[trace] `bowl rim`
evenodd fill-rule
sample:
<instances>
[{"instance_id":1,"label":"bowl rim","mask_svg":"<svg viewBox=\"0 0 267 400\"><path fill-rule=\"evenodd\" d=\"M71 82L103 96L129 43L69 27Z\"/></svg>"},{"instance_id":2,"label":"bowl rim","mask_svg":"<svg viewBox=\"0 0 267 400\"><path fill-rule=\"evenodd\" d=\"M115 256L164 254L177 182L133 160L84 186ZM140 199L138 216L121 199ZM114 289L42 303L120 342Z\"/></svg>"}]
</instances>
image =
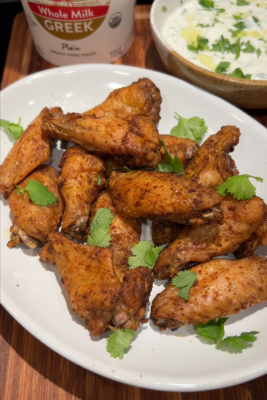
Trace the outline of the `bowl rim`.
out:
<instances>
[{"instance_id":1,"label":"bowl rim","mask_svg":"<svg viewBox=\"0 0 267 400\"><path fill-rule=\"evenodd\" d=\"M178 59L189 67L194 69L200 73L206 75L210 75L210 77L224 81L234 83L238 85L253 87L257 86L262 87L267 86L267 80L256 80L237 78L231 77L211 71L205 68L199 66L189 61L178 53L172 48L169 45L161 35L156 25L154 17L156 8L158 3L163 0L154 0L150 12L150 22L151 30L154 32L158 39L170 53L174 54Z\"/></svg>"}]
</instances>

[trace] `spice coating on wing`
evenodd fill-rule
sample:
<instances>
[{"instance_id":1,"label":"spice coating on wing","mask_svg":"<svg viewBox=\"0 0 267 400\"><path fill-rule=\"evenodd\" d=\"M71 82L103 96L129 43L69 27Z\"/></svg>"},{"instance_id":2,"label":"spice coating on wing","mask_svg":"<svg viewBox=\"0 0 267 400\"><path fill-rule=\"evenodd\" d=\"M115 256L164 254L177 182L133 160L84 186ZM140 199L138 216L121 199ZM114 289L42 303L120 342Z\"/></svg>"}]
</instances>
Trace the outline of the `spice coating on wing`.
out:
<instances>
[{"instance_id":1,"label":"spice coating on wing","mask_svg":"<svg viewBox=\"0 0 267 400\"><path fill-rule=\"evenodd\" d=\"M189 324L198 325L200 322L204 324L212 320L234 314L267 300L267 259L263 259L258 256L253 256L245 259L237 260L216 259L196 266L190 270L197 274L197 278L190 290L188 301L178 296L178 290L171 284L153 300L151 312L151 318L156 326L163 330L167 328L174 330L185 324Z\"/></svg>"},{"instance_id":2,"label":"spice coating on wing","mask_svg":"<svg viewBox=\"0 0 267 400\"><path fill-rule=\"evenodd\" d=\"M207 188L171 173L135 171L122 174L115 171L111 175L108 184L108 191L115 207L118 212L123 215L132 218L137 218L142 217L153 220L157 219L168 220L183 224L187 224L200 225L210 220L220 222L222 222L223 216L220 206L222 199L220 195L211 189Z\"/></svg>"}]
</instances>

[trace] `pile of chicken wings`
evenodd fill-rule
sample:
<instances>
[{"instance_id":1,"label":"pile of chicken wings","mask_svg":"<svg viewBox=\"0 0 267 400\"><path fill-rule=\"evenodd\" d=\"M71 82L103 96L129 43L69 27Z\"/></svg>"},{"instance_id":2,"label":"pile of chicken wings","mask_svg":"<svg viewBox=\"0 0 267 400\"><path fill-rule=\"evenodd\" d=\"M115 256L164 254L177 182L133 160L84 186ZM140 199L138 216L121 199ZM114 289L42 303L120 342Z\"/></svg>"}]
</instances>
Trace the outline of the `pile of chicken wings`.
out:
<instances>
[{"instance_id":1,"label":"pile of chicken wings","mask_svg":"<svg viewBox=\"0 0 267 400\"><path fill-rule=\"evenodd\" d=\"M91 334L97 337L110 329L121 328L137 329L141 323L147 322L146 311L154 279L171 279L180 271L191 268L198 276L190 291L189 301L179 297L177 289L171 284L153 299L150 318L159 329L176 329L185 324L199 324L234 313L267 300L267 260L253 254L259 245L267 245L267 207L262 199L256 196L249 200L238 200L229 195L222 197L217 193L216 188L239 171L229 154L239 142L240 130L233 126L224 126L217 134L210 136L200 147L195 141L168 135L159 135L157 128L162 98L159 89L146 77L126 87L113 91L103 103L82 114L74 113L63 114L61 108L44 108L15 144L0 167L0 191L5 199L9 198L9 203L13 218L10 230L13 235L7 246L11 249L23 243L32 249L41 245L40 257L42 261L55 264L60 273L74 311L82 317ZM129 268L128 262L132 247L141 240L141 218L152 220L152 239L156 246L171 243L160 254L153 271L145 267ZM96 211L107 207L114 215L110 228L111 243L108 249L85 244ZM54 204L41 207L32 202L27 192L23 196L17 193L16 185L25 188L29 180L37 180L57 197ZM177 156L185 168L185 173L182 177L174 173L154 172L161 160L167 162L161 139L172 157ZM51 142L60 139L75 143L64 152L59 166L60 172L45 164L49 159ZM237 260L216 258L233 252Z\"/></svg>"}]
</instances>

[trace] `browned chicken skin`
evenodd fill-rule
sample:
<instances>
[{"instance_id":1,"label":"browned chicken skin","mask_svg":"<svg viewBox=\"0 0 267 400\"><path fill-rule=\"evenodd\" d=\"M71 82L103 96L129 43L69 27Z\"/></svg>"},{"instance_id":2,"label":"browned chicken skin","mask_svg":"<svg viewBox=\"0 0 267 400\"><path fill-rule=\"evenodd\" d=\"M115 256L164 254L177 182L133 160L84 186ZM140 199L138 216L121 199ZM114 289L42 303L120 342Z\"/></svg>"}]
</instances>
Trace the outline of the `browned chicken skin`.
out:
<instances>
[{"instance_id":1,"label":"browned chicken skin","mask_svg":"<svg viewBox=\"0 0 267 400\"><path fill-rule=\"evenodd\" d=\"M127 327L136 330L141 322L147 322L144 318L147 304L152 287L153 281L153 276L151 271L147 268L143 267L139 267L131 271L127 271L121 285L116 276L113 264L113 251L110 249L105 249L94 246L83 245L77 244L69 240L61 233L56 233L49 236L50 241L44 246L39 255L43 261L52 262L56 264L60 273L74 312L78 313L85 321L87 327L93 336L99 336L111 328L116 327L124 328Z\"/></svg>"},{"instance_id":2,"label":"browned chicken skin","mask_svg":"<svg viewBox=\"0 0 267 400\"><path fill-rule=\"evenodd\" d=\"M12 248L18 244L23 242L31 248L33 248L45 242L48 238L49 234L56 231L62 216L63 210L63 202L58 187L58 182L59 174L54 168L45 165L41 165L34 170L29 176L20 183L20 188L25 188L29 180L37 180L48 188L46 189L52 192L57 199L56 203L42 207L35 204L31 201L27 192L24 192L24 195L17 194L17 189L14 189L10 196L9 206L11 211L13 214L11 232L16 236L8 242L8 247Z\"/></svg>"},{"instance_id":3,"label":"browned chicken skin","mask_svg":"<svg viewBox=\"0 0 267 400\"><path fill-rule=\"evenodd\" d=\"M217 318L225 317L231 314L236 314L240 311L263 302L267 301L267 258L263 259L257 255L252 257L239 260L235 260L215 259L209 262L195 266L190 270L197 274L197 278L190 290L188 301L178 296L178 290L171 284L161 293L157 295L152 304L151 318L156 326L163 330L167 328L174 330L185 324L191 324L196 325L200 323L206 323Z\"/></svg>"},{"instance_id":4,"label":"browned chicken skin","mask_svg":"<svg viewBox=\"0 0 267 400\"><path fill-rule=\"evenodd\" d=\"M155 124L159 121L160 117L159 118L160 107L162 99L159 90L152 81L147 78L142 78L135 82L129 86L114 90L103 103L82 114L85 115L94 115L99 118L107 117L108 118L119 117L126 120L131 120L133 116L139 115L143 115L149 118Z\"/></svg>"},{"instance_id":5,"label":"browned chicken skin","mask_svg":"<svg viewBox=\"0 0 267 400\"><path fill-rule=\"evenodd\" d=\"M183 138L181 138L169 135L160 135L161 140L163 140L166 147L172 158L176 156L181 162L183 166L186 166L190 159L192 159L196 153L199 149L199 145L194 140ZM162 146L160 151L163 162L169 163L167 158L163 147Z\"/></svg>"},{"instance_id":6,"label":"browned chicken skin","mask_svg":"<svg viewBox=\"0 0 267 400\"><path fill-rule=\"evenodd\" d=\"M152 239L155 245L157 246L161 246L168 243L172 243L176 238L183 228L183 226L170 221L166 221L154 220L152 223L151 234L152 232Z\"/></svg>"},{"instance_id":7,"label":"browned chicken skin","mask_svg":"<svg viewBox=\"0 0 267 400\"><path fill-rule=\"evenodd\" d=\"M255 196L251 199L242 201L234 199L230 194L223 199L221 204L224 214L224 220L222 225L214 223L210 223L197 227L185 227L173 242L164 250L160 254L154 268L155 279L165 279L174 277L179 271L188 268L190 262L205 262L214 257L225 255L234 251L256 231L262 223L266 210L266 206L263 200Z\"/></svg>"},{"instance_id":8,"label":"browned chicken skin","mask_svg":"<svg viewBox=\"0 0 267 400\"><path fill-rule=\"evenodd\" d=\"M53 136L71 141L78 144L89 151L100 151L115 156L120 156L125 164L129 165L142 166L155 169L161 160L160 150L161 144L159 136L154 124L151 120L143 116L134 116L129 122L118 117L108 118L96 118L90 115L84 116L80 114L71 113L58 117L54 118L53 114L45 113L43 120L42 130Z\"/></svg>"},{"instance_id":9,"label":"browned chicken skin","mask_svg":"<svg viewBox=\"0 0 267 400\"><path fill-rule=\"evenodd\" d=\"M108 192L117 211L121 214L129 218L137 218L142 217L154 220L168 220L184 224L200 225L210 221L222 222L223 216L220 206L222 198L220 195L211 189L202 186L174 174L159 172L134 171L123 174L114 171L110 177L108 185Z\"/></svg>"},{"instance_id":10,"label":"browned chicken skin","mask_svg":"<svg viewBox=\"0 0 267 400\"><path fill-rule=\"evenodd\" d=\"M111 236L111 243L109 248L113 251L113 262L115 274L120 282L122 282L126 271L129 270L128 259L131 255L131 248L140 241L141 233L141 220L126 218L120 215L116 210L107 191L105 191L99 195L92 208L88 231L89 234L91 224L98 209L105 208L109 208L114 217L110 226L109 233Z\"/></svg>"},{"instance_id":11,"label":"browned chicken skin","mask_svg":"<svg viewBox=\"0 0 267 400\"><path fill-rule=\"evenodd\" d=\"M80 240L82 232L86 230L92 203L93 203L99 192L105 187L105 166L103 161L97 157L87 154L86 150L76 145L69 149L64 153L59 166L62 168L59 180L59 187L64 199L65 207L62 223L62 232ZM100 179L101 183L97 183L98 178Z\"/></svg>"},{"instance_id":12,"label":"browned chicken skin","mask_svg":"<svg viewBox=\"0 0 267 400\"><path fill-rule=\"evenodd\" d=\"M42 117L48 109L44 108L41 112L29 126L22 135L16 142L0 167L0 191L6 200L14 188L14 187L38 166L47 161L50 155L49 140L49 136L41 131Z\"/></svg>"}]
</instances>

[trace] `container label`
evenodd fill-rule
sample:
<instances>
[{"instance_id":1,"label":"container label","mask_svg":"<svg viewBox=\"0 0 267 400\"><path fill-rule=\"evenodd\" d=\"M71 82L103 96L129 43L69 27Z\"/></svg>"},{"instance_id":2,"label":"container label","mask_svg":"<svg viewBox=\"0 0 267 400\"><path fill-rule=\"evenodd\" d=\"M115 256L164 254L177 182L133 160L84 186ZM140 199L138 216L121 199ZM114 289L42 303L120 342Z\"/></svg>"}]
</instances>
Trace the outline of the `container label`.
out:
<instances>
[{"instance_id":1,"label":"container label","mask_svg":"<svg viewBox=\"0 0 267 400\"><path fill-rule=\"evenodd\" d=\"M58 38L66 40L76 40L84 38L94 33L100 26L103 22L108 12L110 1L100 0L85 1L79 0L55 0L49 1L42 0L38 1L27 1L30 8L37 20L46 31Z\"/></svg>"}]
</instances>

